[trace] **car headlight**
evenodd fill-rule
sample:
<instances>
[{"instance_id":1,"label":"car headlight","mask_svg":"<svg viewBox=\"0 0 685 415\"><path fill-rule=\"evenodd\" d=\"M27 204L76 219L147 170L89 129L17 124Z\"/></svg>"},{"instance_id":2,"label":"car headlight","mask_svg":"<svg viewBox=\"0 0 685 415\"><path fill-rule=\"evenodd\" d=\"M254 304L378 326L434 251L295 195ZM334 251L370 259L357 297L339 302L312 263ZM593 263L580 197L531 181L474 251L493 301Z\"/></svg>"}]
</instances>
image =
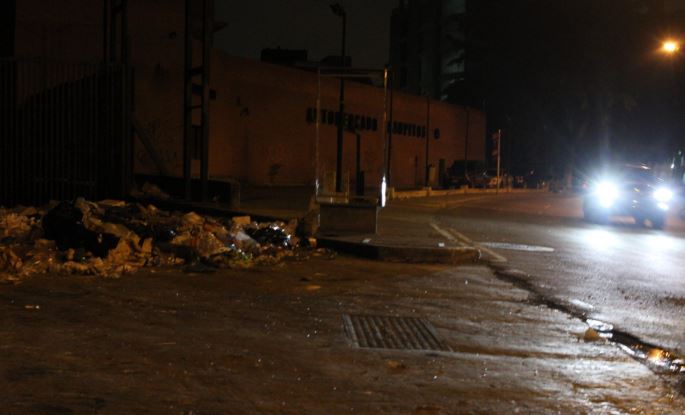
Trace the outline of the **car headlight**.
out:
<instances>
[{"instance_id":1,"label":"car headlight","mask_svg":"<svg viewBox=\"0 0 685 415\"><path fill-rule=\"evenodd\" d=\"M601 206L606 208L611 207L619 195L618 189L615 184L607 181L603 181L597 184L595 192Z\"/></svg>"},{"instance_id":2,"label":"car headlight","mask_svg":"<svg viewBox=\"0 0 685 415\"><path fill-rule=\"evenodd\" d=\"M668 202L673 198L673 193L670 189L662 187L657 189L656 189L653 195L655 199L659 202L663 203Z\"/></svg>"}]
</instances>

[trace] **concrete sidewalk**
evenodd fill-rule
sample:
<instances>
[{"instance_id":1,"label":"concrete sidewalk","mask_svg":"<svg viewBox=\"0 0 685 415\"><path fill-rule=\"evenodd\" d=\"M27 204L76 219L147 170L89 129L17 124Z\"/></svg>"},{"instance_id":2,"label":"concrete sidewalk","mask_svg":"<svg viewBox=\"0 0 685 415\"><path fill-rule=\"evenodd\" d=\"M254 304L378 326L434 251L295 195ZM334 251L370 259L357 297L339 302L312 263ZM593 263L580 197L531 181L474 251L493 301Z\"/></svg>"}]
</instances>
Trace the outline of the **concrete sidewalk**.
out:
<instances>
[{"instance_id":1,"label":"concrete sidewalk","mask_svg":"<svg viewBox=\"0 0 685 415\"><path fill-rule=\"evenodd\" d=\"M110 280L81 277L36 277L19 286L0 286L0 369L0 412L10 414L120 414L124 413L179 414L398 414L417 415L543 413L653 414L682 413L683 403L677 392L644 367L601 339L585 339L586 324L529 301L528 293L498 279L484 266L451 267L392 263L341 257L334 260L316 259L263 270L225 270L210 274L184 274L177 271L160 271Z\"/></svg>"},{"instance_id":2,"label":"concrete sidewalk","mask_svg":"<svg viewBox=\"0 0 685 415\"><path fill-rule=\"evenodd\" d=\"M324 235L319 237L319 242L322 246L331 248L338 251L367 258L398 262L419 263L439 263L456 265L461 264L470 264L480 261L481 255L478 249L463 244L441 229L433 222L431 216L417 214L410 220L395 213L395 209L390 205L382 209L378 216L378 230L376 234L369 234L330 236Z\"/></svg>"},{"instance_id":3,"label":"concrete sidewalk","mask_svg":"<svg viewBox=\"0 0 685 415\"><path fill-rule=\"evenodd\" d=\"M409 221L394 212L398 201L390 201L378 214L377 234L354 234L334 235L324 234L316 236L320 246L365 258L399 262L461 264L477 262L480 258L480 252L474 248L460 243L442 233L435 225L429 216ZM275 219L285 220L304 217L313 206L304 202L303 192L296 192L292 195L280 194L277 202L267 195L242 203L240 213L258 217L271 217Z\"/></svg>"}]
</instances>

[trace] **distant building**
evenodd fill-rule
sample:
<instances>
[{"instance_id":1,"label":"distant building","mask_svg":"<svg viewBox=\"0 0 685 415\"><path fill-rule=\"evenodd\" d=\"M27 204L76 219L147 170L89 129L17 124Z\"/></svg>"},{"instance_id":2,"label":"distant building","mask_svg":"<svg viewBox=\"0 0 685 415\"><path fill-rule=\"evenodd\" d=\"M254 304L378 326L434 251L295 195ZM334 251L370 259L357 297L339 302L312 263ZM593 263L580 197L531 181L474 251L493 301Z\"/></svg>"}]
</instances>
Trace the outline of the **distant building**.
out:
<instances>
[{"instance_id":1,"label":"distant building","mask_svg":"<svg viewBox=\"0 0 685 415\"><path fill-rule=\"evenodd\" d=\"M23 165L41 167L27 175L12 163L0 163L0 203L15 192L12 177L28 177L25 188L37 188L36 183L74 183L72 193L59 193L54 198L111 197L111 193L85 192L78 186L99 180L98 172L114 177L117 170L128 173L117 182L130 183L129 172L144 176L157 175L180 179L184 172L184 150L190 153L192 178L200 176L199 114L192 115L193 136L184 149L184 1L132 1L128 10L130 45L130 63L103 63L103 3L84 0L56 3L45 0L26 0L16 3L16 18L11 33L13 61L0 62L0 136L10 136L18 143L39 143ZM467 146L469 160L484 160L486 114L477 110L397 92L390 103L393 117L384 121L386 102L383 89L357 82L346 83L344 119L338 112L339 86L338 78L319 78L315 72L297 67L286 67L282 63L306 61L306 51L271 50L262 56L280 65L233 57L213 48L209 100L208 179L259 186L312 186L335 170L337 125L345 124L342 171L352 184L358 153L368 187L380 186L387 156L392 174L387 184L400 189L441 184L448 167L465 158ZM109 167L90 156L88 145L101 149L113 141L118 154L105 152L103 160L118 155L124 165ZM16 128L2 119L20 120L22 128ZM391 130L391 145L386 146L385 128ZM128 72L135 82L120 80Z\"/></svg>"},{"instance_id":2,"label":"distant building","mask_svg":"<svg viewBox=\"0 0 685 415\"><path fill-rule=\"evenodd\" d=\"M390 64L393 69L395 89L419 95L429 96L435 99L444 100L448 98L446 90L465 80L466 64L464 21L466 10L466 0L400 0L397 8L393 10L391 21L390 50Z\"/></svg>"}]
</instances>

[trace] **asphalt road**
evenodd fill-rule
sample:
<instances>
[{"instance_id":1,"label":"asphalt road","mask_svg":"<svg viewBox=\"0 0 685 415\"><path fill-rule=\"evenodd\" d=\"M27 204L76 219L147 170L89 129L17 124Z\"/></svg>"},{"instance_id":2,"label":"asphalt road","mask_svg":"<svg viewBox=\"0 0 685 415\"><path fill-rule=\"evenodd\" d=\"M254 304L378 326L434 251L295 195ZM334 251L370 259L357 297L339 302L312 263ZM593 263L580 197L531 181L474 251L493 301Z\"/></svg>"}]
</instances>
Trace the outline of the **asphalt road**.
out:
<instances>
[{"instance_id":1,"label":"asphalt road","mask_svg":"<svg viewBox=\"0 0 685 415\"><path fill-rule=\"evenodd\" d=\"M525 272L536 289L549 297L573 304L582 309L592 318L606 322L645 341L681 354L685 351L685 321L682 317L685 304L685 224L672 213L663 232L635 226L630 220L617 220L608 226L585 223L582 219L581 199L578 195L540 192L491 195L470 195L400 201L396 206L407 214L428 213L440 227L451 232L459 239L481 247L488 259L507 267Z\"/></svg>"}]
</instances>

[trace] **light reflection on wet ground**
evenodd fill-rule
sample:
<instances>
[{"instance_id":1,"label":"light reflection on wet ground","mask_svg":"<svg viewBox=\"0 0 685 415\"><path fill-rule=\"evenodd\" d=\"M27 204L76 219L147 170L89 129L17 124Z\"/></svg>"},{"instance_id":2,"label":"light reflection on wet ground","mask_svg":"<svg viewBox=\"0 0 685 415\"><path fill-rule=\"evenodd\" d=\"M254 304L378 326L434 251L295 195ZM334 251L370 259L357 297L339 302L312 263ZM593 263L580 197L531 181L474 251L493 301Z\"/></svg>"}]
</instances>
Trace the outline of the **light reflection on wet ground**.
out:
<instances>
[{"instance_id":1,"label":"light reflection on wet ground","mask_svg":"<svg viewBox=\"0 0 685 415\"><path fill-rule=\"evenodd\" d=\"M631 220L617 219L609 226L590 224L581 221L581 198L574 195L534 194L514 194L497 197L483 198L440 211L438 215L446 224L480 243L535 245L553 248L555 252L536 252L490 248L506 257L511 267L522 270L531 275L529 284L551 298L560 298L567 302L575 301L590 305L587 312L591 317L616 324L620 329L679 353L685 352L685 322L681 315L685 301L685 238L685 222L671 215L665 232L635 226Z\"/></svg>"},{"instance_id":2,"label":"light reflection on wet ground","mask_svg":"<svg viewBox=\"0 0 685 415\"><path fill-rule=\"evenodd\" d=\"M574 300L568 302L547 296L540 290L530 283L530 276L518 270L511 271L501 266L494 266L495 272L497 276L527 291L532 295L530 301L565 313L586 323L594 334L590 336L586 335L586 340L595 336L610 342L637 361L645 365L655 372L669 377L665 380L677 389L680 394L685 395L685 358L674 352L666 350L658 346L644 341L626 332L616 330L612 324L586 317L593 307L588 304Z\"/></svg>"}]
</instances>

